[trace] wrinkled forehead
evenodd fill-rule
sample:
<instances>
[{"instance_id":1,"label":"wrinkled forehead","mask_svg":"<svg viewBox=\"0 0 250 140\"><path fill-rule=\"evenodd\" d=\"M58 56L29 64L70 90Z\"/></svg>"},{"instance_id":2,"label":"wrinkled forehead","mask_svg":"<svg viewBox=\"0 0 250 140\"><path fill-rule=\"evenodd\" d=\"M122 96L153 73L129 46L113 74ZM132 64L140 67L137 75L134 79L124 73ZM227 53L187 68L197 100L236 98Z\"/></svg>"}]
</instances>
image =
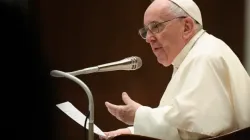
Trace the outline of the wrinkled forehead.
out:
<instances>
[{"instance_id":1,"label":"wrinkled forehead","mask_svg":"<svg viewBox=\"0 0 250 140\"><path fill-rule=\"evenodd\" d=\"M161 21L166 20L170 17L172 16L169 11L168 7L169 7L168 3L162 3L154 1L147 9L144 14L144 25L147 25L152 22L157 21Z\"/></svg>"}]
</instances>

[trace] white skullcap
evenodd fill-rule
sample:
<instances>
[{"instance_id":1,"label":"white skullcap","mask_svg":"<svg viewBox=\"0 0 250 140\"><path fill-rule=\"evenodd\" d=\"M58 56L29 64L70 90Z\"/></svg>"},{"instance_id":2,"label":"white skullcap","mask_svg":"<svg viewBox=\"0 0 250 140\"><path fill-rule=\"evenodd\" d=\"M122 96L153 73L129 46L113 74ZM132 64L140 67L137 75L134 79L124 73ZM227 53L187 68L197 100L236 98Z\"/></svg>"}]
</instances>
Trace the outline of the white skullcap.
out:
<instances>
[{"instance_id":1,"label":"white skullcap","mask_svg":"<svg viewBox=\"0 0 250 140\"><path fill-rule=\"evenodd\" d=\"M202 18L201 13L199 8L193 0L169 0L171 1L177 5L181 8L195 20L201 25L203 25L202 20Z\"/></svg>"}]
</instances>

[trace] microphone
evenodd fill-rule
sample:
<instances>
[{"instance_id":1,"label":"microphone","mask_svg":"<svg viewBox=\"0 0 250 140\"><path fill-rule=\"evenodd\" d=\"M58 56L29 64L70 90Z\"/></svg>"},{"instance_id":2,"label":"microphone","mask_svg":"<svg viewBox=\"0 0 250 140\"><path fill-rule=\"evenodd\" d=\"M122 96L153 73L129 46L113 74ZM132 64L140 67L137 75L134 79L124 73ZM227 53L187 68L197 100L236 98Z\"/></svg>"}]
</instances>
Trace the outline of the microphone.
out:
<instances>
[{"instance_id":1,"label":"microphone","mask_svg":"<svg viewBox=\"0 0 250 140\"><path fill-rule=\"evenodd\" d=\"M136 56L131 56L133 57L128 57L123 59L119 61L108 63L91 67L76 71L70 72L64 72L57 70L53 70L50 72L51 76L56 77L65 77L75 82L83 88L86 93L88 97L89 103L89 127L89 131L88 136L89 140L94 140L94 102L92 94L90 90L86 84L76 77L75 78L76 75L93 73L98 72L103 72L119 70L135 70L139 69L142 65L142 59Z\"/></svg>"},{"instance_id":2,"label":"microphone","mask_svg":"<svg viewBox=\"0 0 250 140\"><path fill-rule=\"evenodd\" d=\"M142 61L140 57L135 56L131 56L123 59L122 60L109 63L104 64L91 67L80 70L75 71L71 72L68 72L68 74L75 76L83 74L87 74L99 72L117 71L118 70L126 70L128 71L135 70L139 69L142 65ZM56 74L56 72L55 71L51 71L51 75L55 77L61 77L61 75Z\"/></svg>"}]
</instances>

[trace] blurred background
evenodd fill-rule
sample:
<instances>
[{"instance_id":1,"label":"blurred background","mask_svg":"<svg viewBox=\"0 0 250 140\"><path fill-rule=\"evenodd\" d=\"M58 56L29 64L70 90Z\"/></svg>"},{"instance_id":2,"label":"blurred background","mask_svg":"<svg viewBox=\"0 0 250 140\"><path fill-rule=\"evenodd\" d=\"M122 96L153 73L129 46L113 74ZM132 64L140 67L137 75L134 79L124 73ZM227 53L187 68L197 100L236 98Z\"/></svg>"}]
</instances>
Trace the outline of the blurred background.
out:
<instances>
[{"instance_id":1,"label":"blurred background","mask_svg":"<svg viewBox=\"0 0 250 140\"><path fill-rule=\"evenodd\" d=\"M150 0L129 0L123 1L111 0L107 1L65 0L1 0L0 8L1 20L1 44L2 83L2 104L3 124L5 134L11 139L18 139L23 138L27 139L66 140L76 140L85 139L84 128L75 122L55 106L58 104L67 101L71 102L79 110L86 115L88 111L88 100L86 95L82 89L75 83L65 78L55 78L50 76L50 70L73 71L96 65L117 61L130 56L137 56L141 57L143 64L141 68L135 71L118 71L77 76L89 87L93 94L95 105L95 123L101 130L106 131L122 128L127 126L114 118L106 109L104 102L109 101L115 104L123 104L121 97L121 93L125 91L129 94L131 98L140 103L152 107L156 107L170 79L172 72L172 67L164 67L157 63L157 61L149 46L138 34L138 29L143 26L143 20L144 12L150 3ZM225 41L237 55L250 74L250 26L250 9L249 11L250 4L249 0L228 1L229 0L194 0L201 9L203 18L204 28L207 32L212 34Z\"/></svg>"}]
</instances>

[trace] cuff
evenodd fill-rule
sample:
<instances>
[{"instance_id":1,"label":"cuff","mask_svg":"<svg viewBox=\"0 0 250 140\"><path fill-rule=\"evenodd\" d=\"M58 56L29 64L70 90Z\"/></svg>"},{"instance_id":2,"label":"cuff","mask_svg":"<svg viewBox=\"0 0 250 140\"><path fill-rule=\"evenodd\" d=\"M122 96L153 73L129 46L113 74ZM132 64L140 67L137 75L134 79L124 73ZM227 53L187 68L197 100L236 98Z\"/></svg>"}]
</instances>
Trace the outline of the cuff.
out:
<instances>
[{"instance_id":1,"label":"cuff","mask_svg":"<svg viewBox=\"0 0 250 140\"><path fill-rule=\"evenodd\" d=\"M127 128L131 131L131 134L134 134L134 127L132 126L130 127Z\"/></svg>"}]
</instances>

